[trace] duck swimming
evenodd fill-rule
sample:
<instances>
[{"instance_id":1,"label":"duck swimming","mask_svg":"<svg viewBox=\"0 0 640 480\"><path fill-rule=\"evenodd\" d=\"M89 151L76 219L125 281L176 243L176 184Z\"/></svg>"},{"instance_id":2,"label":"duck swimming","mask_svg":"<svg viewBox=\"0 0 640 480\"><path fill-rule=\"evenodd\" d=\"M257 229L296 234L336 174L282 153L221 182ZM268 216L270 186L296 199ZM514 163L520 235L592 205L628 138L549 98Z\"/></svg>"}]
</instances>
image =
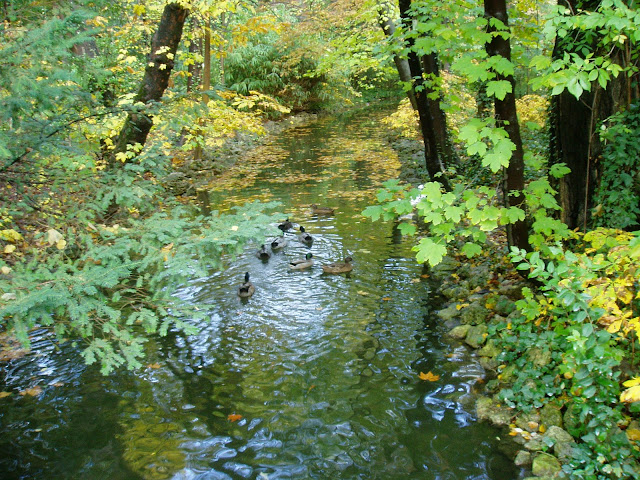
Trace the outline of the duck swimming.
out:
<instances>
[{"instance_id":1,"label":"duck swimming","mask_svg":"<svg viewBox=\"0 0 640 480\"><path fill-rule=\"evenodd\" d=\"M308 252L303 259L299 259L291 261L289 265L291 270L300 270L308 268L312 266L314 262L312 253Z\"/></svg>"},{"instance_id":2,"label":"duck swimming","mask_svg":"<svg viewBox=\"0 0 640 480\"><path fill-rule=\"evenodd\" d=\"M260 249L256 252L256 256L260 259L264 261L266 261L271 257L271 253L267 250L265 245L263 244Z\"/></svg>"},{"instance_id":3,"label":"duck swimming","mask_svg":"<svg viewBox=\"0 0 640 480\"><path fill-rule=\"evenodd\" d=\"M275 239L271 242L271 247L273 251L279 250L285 247L288 243L287 239L283 236Z\"/></svg>"},{"instance_id":4,"label":"duck swimming","mask_svg":"<svg viewBox=\"0 0 640 480\"><path fill-rule=\"evenodd\" d=\"M345 258L344 263L334 263L322 266L323 272L326 273L331 273L336 274L350 272L353 268L352 262L353 258L349 256Z\"/></svg>"},{"instance_id":5,"label":"duck swimming","mask_svg":"<svg viewBox=\"0 0 640 480\"><path fill-rule=\"evenodd\" d=\"M244 283L239 286L237 293L241 298L246 298L251 297L255 293L255 289L254 285L250 282L249 277L250 279L249 272L245 273Z\"/></svg>"},{"instance_id":6,"label":"duck swimming","mask_svg":"<svg viewBox=\"0 0 640 480\"><path fill-rule=\"evenodd\" d=\"M300 230L301 232L298 238L299 241L306 244L311 244L313 241L313 237L305 231L304 227L300 225Z\"/></svg>"},{"instance_id":7,"label":"duck swimming","mask_svg":"<svg viewBox=\"0 0 640 480\"><path fill-rule=\"evenodd\" d=\"M335 211L335 208L317 206L319 205L315 204L312 204L311 206L313 214L320 215L333 215Z\"/></svg>"},{"instance_id":8,"label":"duck swimming","mask_svg":"<svg viewBox=\"0 0 640 480\"><path fill-rule=\"evenodd\" d=\"M293 225L291 221L290 221L288 217L285 221L278 225L278 228L284 232L293 228Z\"/></svg>"}]
</instances>

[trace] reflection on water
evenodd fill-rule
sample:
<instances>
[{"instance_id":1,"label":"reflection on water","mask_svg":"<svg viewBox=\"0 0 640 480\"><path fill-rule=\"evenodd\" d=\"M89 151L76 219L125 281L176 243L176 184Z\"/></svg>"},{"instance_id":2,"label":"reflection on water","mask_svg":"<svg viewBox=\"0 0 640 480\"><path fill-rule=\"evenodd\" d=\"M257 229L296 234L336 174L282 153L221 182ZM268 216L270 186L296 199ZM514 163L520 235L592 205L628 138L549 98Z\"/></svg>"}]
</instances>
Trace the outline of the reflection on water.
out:
<instances>
[{"instance_id":1,"label":"reflection on water","mask_svg":"<svg viewBox=\"0 0 640 480\"><path fill-rule=\"evenodd\" d=\"M33 355L9 364L2 377L2 390L18 391L36 384L45 390L39 397L11 397L0 400L0 418L4 435L0 441L0 468L9 478L210 479L479 479L511 480L518 477L509 460L498 453L494 430L473 420L473 390L485 373L464 348L447 344L433 318L427 277L412 257L410 240L405 243L390 224L371 224L359 215L380 182L398 173L397 158L378 138L377 126L381 113L326 120L294 130L252 153L238 169L216 183L207 199L214 209L226 209L237 203L257 199L282 201L284 214L305 227L315 239L311 248L297 241L294 230L285 234L290 244L265 262L255 256L256 245L222 271L194 280L181 291L183 301L203 301L216 305L198 335L190 337L175 332L148 345L150 367L138 373L123 372L103 379L94 368L82 367L69 346L59 350L38 335ZM349 255L355 260L353 272L341 275L324 275L320 265L342 260ZM317 264L307 271L290 271L287 262L311 251ZM235 291L248 270L257 292L247 301L240 300ZM334 216L314 216L308 205L315 203L338 208ZM420 372L440 376L434 382L419 379Z\"/></svg>"}]
</instances>

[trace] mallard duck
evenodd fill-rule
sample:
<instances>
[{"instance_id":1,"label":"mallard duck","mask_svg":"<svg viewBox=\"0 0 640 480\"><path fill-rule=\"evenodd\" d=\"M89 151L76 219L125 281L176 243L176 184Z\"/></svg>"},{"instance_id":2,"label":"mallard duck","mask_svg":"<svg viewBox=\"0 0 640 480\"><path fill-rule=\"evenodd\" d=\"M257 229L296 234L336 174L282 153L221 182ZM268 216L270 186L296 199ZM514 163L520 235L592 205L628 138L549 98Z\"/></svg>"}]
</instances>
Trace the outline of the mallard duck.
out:
<instances>
[{"instance_id":1,"label":"mallard duck","mask_svg":"<svg viewBox=\"0 0 640 480\"><path fill-rule=\"evenodd\" d=\"M293 225L291 221L290 221L288 217L285 221L278 225L278 228L284 232L293 228Z\"/></svg>"},{"instance_id":2,"label":"mallard duck","mask_svg":"<svg viewBox=\"0 0 640 480\"><path fill-rule=\"evenodd\" d=\"M334 208L326 207L321 207L316 204L312 204L311 206L313 214L320 215L333 215L335 211L335 209Z\"/></svg>"},{"instance_id":3,"label":"mallard duck","mask_svg":"<svg viewBox=\"0 0 640 480\"><path fill-rule=\"evenodd\" d=\"M271 256L271 252L267 250L265 245L263 244L260 249L256 252L256 256L260 259L264 261L268 260Z\"/></svg>"},{"instance_id":4,"label":"mallard duck","mask_svg":"<svg viewBox=\"0 0 640 480\"><path fill-rule=\"evenodd\" d=\"M304 227L300 225L300 235L298 236L298 240L303 243L309 244L313 242L313 237L305 231Z\"/></svg>"},{"instance_id":5,"label":"mallard duck","mask_svg":"<svg viewBox=\"0 0 640 480\"><path fill-rule=\"evenodd\" d=\"M322 266L323 272L326 273L332 273L334 274L350 272L353 268L352 262L353 258L349 256L345 258L344 263L334 263Z\"/></svg>"},{"instance_id":6,"label":"mallard duck","mask_svg":"<svg viewBox=\"0 0 640 480\"><path fill-rule=\"evenodd\" d=\"M278 237L271 242L271 249L275 251L284 248L287 244L288 243L287 239L283 236L282 237Z\"/></svg>"},{"instance_id":7,"label":"mallard duck","mask_svg":"<svg viewBox=\"0 0 640 480\"><path fill-rule=\"evenodd\" d=\"M246 298L251 297L255 292L255 288L249 279L249 272L245 272L244 283L239 286L237 293L239 297Z\"/></svg>"},{"instance_id":8,"label":"mallard duck","mask_svg":"<svg viewBox=\"0 0 640 480\"><path fill-rule=\"evenodd\" d=\"M303 259L297 259L290 262L290 268L294 270L300 270L305 269L312 266L314 262L312 258L313 257L312 253L308 252Z\"/></svg>"}]
</instances>

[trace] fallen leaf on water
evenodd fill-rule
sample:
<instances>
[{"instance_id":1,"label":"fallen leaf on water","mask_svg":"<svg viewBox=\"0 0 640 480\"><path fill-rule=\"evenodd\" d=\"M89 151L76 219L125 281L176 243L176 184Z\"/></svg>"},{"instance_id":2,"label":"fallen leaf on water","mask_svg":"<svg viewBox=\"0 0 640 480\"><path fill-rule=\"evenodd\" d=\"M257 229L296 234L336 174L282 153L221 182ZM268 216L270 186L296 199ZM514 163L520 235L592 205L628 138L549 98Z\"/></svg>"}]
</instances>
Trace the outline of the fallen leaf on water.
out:
<instances>
[{"instance_id":1,"label":"fallen leaf on water","mask_svg":"<svg viewBox=\"0 0 640 480\"><path fill-rule=\"evenodd\" d=\"M362 296L368 296L369 294L368 292L361 290L357 291L358 294Z\"/></svg>"},{"instance_id":2,"label":"fallen leaf on water","mask_svg":"<svg viewBox=\"0 0 640 480\"><path fill-rule=\"evenodd\" d=\"M12 393L11 392L7 392L4 391L0 392L0 398L4 398L12 395Z\"/></svg>"},{"instance_id":3,"label":"fallen leaf on water","mask_svg":"<svg viewBox=\"0 0 640 480\"><path fill-rule=\"evenodd\" d=\"M243 416L238 414L229 414L228 416L228 420L232 422L235 422L243 418Z\"/></svg>"},{"instance_id":4,"label":"fallen leaf on water","mask_svg":"<svg viewBox=\"0 0 640 480\"><path fill-rule=\"evenodd\" d=\"M19 392L21 396L27 396L25 395L33 396L37 396L41 394L43 390L42 389L42 388L38 386L33 386L35 387L28 388L24 390Z\"/></svg>"},{"instance_id":5,"label":"fallen leaf on water","mask_svg":"<svg viewBox=\"0 0 640 480\"><path fill-rule=\"evenodd\" d=\"M389 301L393 299L390 297L383 297L382 300L385 301Z\"/></svg>"},{"instance_id":6,"label":"fallen leaf on water","mask_svg":"<svg viewBox=\"0 0 640 480\"><path fill-rule=\"evenodd\" d=\"M428 274L423 274L422 273L421 278L428 278L431 276Z\"/></svg>"},{"instance_id":7,"label":"fallen leaf on water","mask_svg":"<svg viewBox=\"0 0 640 480\"><path fill-rule=\"evenodd\" d=\"M161 368L161 365L158 363L155 363L147 365L147 368L152 369L157 369Z\"/></svg>"},{"instance_id":8,"label":"fallen leaf on water","mask_svg":"<svg viewBox=\"0 0 640 480\"><path fill-rule=\"evenodd\" d=\"M421 380L434 382L440 379L440 375L435 375L430 371L427 373L420 372L419 377Z\"/></svg>"}]
</instances>

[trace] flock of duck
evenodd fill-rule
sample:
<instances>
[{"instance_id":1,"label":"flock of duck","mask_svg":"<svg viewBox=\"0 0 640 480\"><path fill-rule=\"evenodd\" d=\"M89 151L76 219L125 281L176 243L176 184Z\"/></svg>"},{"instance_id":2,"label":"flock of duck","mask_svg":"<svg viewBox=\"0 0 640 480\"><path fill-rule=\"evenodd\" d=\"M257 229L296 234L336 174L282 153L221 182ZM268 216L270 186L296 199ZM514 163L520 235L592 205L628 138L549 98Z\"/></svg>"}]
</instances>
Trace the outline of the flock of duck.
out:
<instances>
[{"instance_id":1,"label":"flock of duck","mask_svg":"<svg viewBox=\"0 0 640 480\"><path fill-rule=\"evenodd\" d=\"M289 243L284 234L295 227L288 218L277 226L283 232L281 236L274 239L271 243L271 251L263 244L256 253L256 256L263 261L267 261L271 256L272 252L281 250ZM352 262L352 258L349 256L345 258L344 262L322 265L323 273L337 274L350 272L353 268ZM303 270L313 266L314 262L312 253L308 252L304 258L292 260L288 263L291 270ZM246 298L251 297L255 292L255 286L251 283L249 272L245 272L244 281L238 288L237 293L239 297ZM298 241L308 246L312 245L314 239L310 234L306 232L304 227L300 225L299 229L300 233L296 236ZM315 204L311 206L312 210L315 215L334 215L334 209L327 207L320 207Z\"/></svg>"}]
</instances>

